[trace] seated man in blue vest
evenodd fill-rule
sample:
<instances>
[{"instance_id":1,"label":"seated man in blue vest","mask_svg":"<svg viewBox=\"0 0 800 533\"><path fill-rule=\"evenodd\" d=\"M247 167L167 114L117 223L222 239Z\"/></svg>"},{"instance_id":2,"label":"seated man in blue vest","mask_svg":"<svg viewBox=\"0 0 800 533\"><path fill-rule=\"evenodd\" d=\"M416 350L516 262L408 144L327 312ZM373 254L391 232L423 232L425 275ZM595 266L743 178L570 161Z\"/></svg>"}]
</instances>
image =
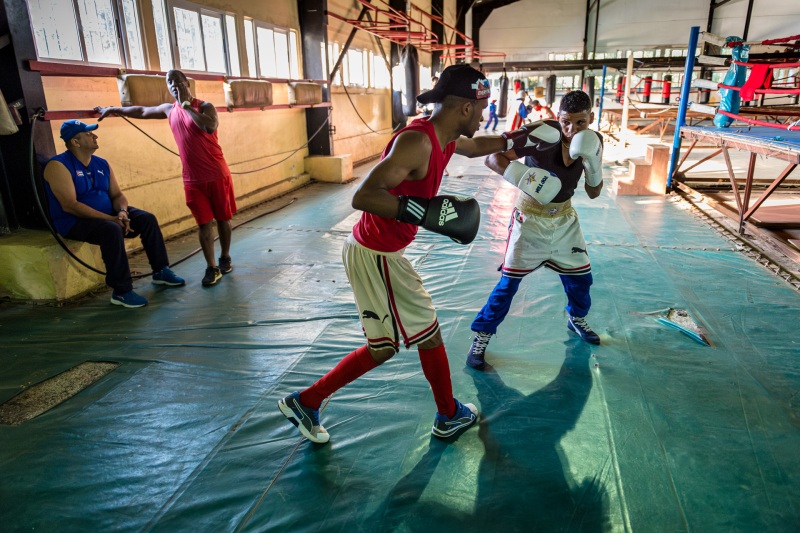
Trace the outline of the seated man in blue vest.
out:
<instances>
[{"instance_id":1,"label":"seated man in blue vest","mask_svg":"<svg viewBox=\"0 0 800 533\"><path fill-rule=\"evenodd\" d=\"M124 239L140 236L152 270L152 283L170 286L183 286L186 282L171 271L163 237L155 216L150 213L130 206L117 181L109 162L92 154L98 149L96 130L98 125L88 125L78 120L68 120L61 126L60 135L66 144L67 150L51 159L45 167L44 175L51 217L56 231L67 238L99 245L106 270L106 284L113 289L110 303L130 308L146 306L148 300L134 292Z\"/></svg>"}]
</instances>

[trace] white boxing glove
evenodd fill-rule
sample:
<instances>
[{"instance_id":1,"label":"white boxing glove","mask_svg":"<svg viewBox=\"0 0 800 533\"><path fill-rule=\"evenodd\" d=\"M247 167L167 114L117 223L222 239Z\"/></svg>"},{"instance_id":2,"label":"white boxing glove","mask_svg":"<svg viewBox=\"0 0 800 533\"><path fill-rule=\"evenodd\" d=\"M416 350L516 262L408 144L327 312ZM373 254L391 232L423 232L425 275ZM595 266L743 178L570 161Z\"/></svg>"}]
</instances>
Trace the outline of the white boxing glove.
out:
<instances>
[{"instance_id":1,"label":"white boxing glove","mask_svg":"<svg viewBox=\"0 0 800 533\"><path fill-rule=\"evenodd\" d=\"M569 150L570 158L575 159L582 158L585 171L585 182L590 186L595 187L601 183L603 179L602 172L602 154L603 148L601 139L594 131L588 130L584 130L575 134L570 143Z\"/></svg>"},{"instance_id":2,"label":"white boxing glove","mask_svg":"<svg viewBox=\"0 0 800 533\"><path fill-rule=\"evenodd\" d=\"M511 161L504 172L503 178L507 181L535 199L542 205L550 203L557 195L561 189L561 181L556 175L546 170L535 167L530 167L517 161Z\"/></svg>"}]
</instances>

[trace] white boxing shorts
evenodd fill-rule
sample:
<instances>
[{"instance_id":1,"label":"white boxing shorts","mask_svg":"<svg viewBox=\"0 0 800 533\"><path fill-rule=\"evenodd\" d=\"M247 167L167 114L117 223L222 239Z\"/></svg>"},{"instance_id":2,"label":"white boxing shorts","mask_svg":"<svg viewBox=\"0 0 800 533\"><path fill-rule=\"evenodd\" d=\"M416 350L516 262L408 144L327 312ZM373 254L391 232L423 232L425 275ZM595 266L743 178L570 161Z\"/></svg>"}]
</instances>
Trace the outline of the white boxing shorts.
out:
<instances>
[{"instance_id":1,"label":"white boxing shorts","mask_svg":"<svg viewBox=\"0 0 800 533\"><path fill-rule=\"evenodd\" d=\"M579 275L591 273L591 268L584 238L577 214L569 201L562 203L551 203L544 206L518 202L512 213L506 252L502 271L505 276L521 278L543 266L563 275Z\"/></svg>"},{"instance_id":2,"label":"white boxing shorts","mask_svg":"<svg viewBox=\"0 0 800 533\"><path fill-rule=\"evenodd\" d=\"M403 255L403 250L395 252L380 252L364 247L350 234L344 244L342 254L345 270L352 288L362 327L370 347L374 349L393 348L397 353L401 338L407 348L426 341L439 331L438 319L429 293L424 289L421 279L410 263Z\"/></svg>"}]
</instances>

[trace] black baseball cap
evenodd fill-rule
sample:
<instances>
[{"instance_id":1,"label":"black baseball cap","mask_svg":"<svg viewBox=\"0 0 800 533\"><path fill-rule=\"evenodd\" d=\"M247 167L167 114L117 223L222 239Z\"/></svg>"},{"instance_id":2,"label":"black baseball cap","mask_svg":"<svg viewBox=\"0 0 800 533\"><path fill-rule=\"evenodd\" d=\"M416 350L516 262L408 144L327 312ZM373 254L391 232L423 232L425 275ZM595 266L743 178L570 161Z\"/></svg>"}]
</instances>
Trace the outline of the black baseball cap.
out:
<instances>
[{"instance_id":1,"label":"black baseball cap","mask_svg":"<svg viewBox=\"0 0 800 533\"><path fill-rule=\"evenodd\" d=\"M481 72L466 64L448 66L441 74L438 81L432 89L417 96L417 101L422 104L440 103L446 96L450 95L475 100L488 99L491 92L489 82Z\"/></svg>"}]
</instances>

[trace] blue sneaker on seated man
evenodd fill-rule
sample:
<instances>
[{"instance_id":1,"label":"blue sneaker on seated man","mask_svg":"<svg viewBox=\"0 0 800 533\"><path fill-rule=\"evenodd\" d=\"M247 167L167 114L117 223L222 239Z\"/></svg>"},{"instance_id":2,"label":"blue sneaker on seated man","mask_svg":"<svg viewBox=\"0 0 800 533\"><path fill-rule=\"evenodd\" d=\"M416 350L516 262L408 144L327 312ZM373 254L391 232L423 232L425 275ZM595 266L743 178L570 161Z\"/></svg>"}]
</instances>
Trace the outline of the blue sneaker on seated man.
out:
<instances>
[{"instance_id":1,"label":"blue sneaker on seated man","mask_svg":"<svg viewBox=\"0 0 800 533\"><path fill-rule=\"evenodd\" d=\"M185 285L185 280L176 275L167 265L160 270L152 274L152 284L161 284L174 287Z\"/></svg>"},{"instance_id":2,"label":"blue sneaker on seated man","mask_svg":"<svg viewBox=\"0 0 800 533\"><path fill-rule=\"evenodd\" d=\"M119 305L128 308L138 308L147 305L148 301L147 299L139 295L132 290L119 294L116 292L112 292L111 303L115 305Z\"/></svg>"}]
</instances>

